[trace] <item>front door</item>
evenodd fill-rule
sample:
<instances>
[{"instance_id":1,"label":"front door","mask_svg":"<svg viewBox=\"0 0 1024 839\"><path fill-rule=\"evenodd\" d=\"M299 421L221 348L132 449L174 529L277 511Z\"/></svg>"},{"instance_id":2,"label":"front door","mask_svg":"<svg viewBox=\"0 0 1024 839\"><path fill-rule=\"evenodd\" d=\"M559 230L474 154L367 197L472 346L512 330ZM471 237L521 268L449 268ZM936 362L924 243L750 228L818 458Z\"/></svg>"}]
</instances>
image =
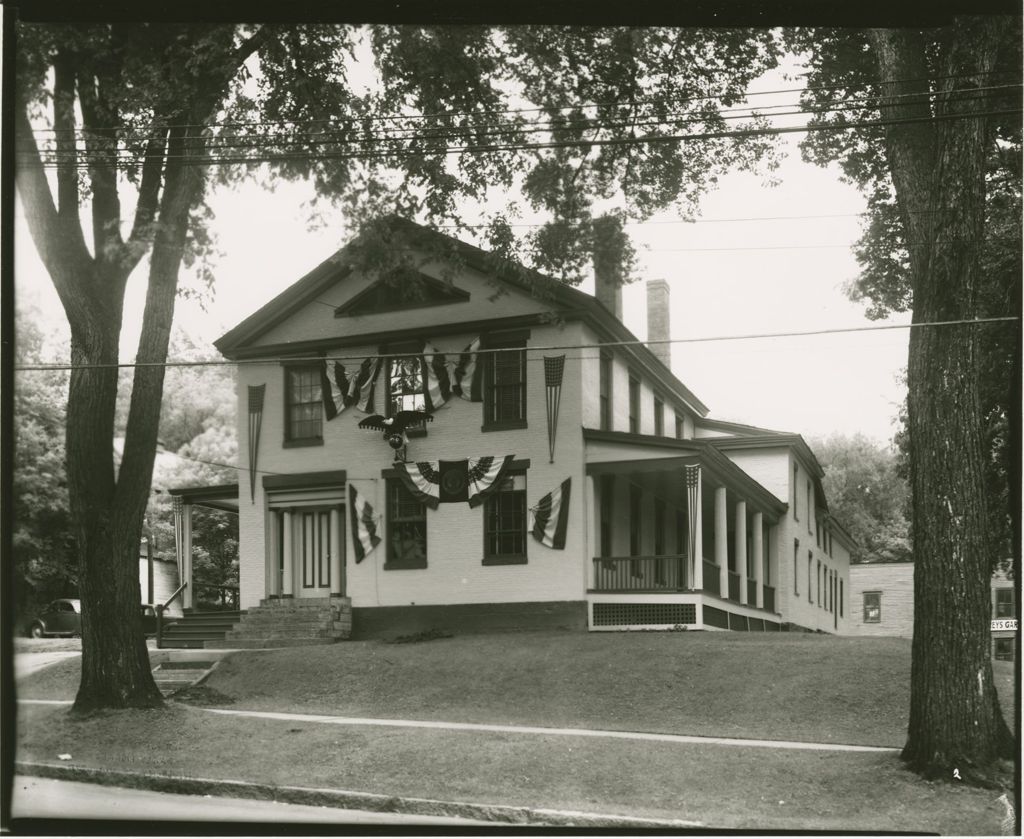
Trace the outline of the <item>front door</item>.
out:
<instances>
[{"instance_id":1,"label":"front door","mask_svg":"<svg viewBox=\"0 0 1024 839\"><path fill-rule=\"evenodd\" d=\"M295 542L295 594L299 597L326 597L330 595L331 581L331 514L328 508L298 509L293 515L293 531Z\"/></svg>"}]
</instances>

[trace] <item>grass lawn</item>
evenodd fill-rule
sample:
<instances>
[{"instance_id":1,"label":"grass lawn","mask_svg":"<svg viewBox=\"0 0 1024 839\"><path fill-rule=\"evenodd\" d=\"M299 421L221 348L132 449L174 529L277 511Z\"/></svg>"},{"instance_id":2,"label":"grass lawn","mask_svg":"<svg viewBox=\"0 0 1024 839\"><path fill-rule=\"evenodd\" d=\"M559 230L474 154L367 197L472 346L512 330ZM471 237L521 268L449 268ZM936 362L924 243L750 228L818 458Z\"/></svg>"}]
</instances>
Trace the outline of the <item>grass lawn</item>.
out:
<instances>
[{"instance_id":1,"label":"grass lawn","mask_svg":"<svg viewBox=\"0 0 1024 839\"><path fill-rule=\"evenodd\" d=\"M326 786L403 795L698 820L710 828L911 831L972 834L998 833L1002 810L992 792L922 782L902 769L896 754L813 753L778 750L474 732L366 728L221 717L177 704L165 711L106 714L76 722L59 706L23 706L20 710L18 759L52 762L64 751L83 765L310 786ZM239 654L223 661L205 685L234 701L224 707L343 715L608 729L902 746L907 718L910 643L899 639L848 639L825 636L681 633L598 634L539 632L458 637L413 644L387 644L375 641ZM74 698L79 662L71 659L28 678L19 685L20 698ZM995 661L1000 698L1013 720L1013 666Z\"/></svg>"}]
</instances>

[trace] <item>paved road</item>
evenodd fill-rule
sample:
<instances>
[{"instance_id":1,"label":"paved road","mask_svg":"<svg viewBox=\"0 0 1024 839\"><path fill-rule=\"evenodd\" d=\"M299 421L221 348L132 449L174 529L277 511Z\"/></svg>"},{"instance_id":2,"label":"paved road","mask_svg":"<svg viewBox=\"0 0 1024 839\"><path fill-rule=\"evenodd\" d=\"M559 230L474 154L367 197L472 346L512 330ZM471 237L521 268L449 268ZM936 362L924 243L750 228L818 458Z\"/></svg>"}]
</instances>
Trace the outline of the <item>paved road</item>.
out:
<instances>
[{"instance_id":1,"label":"paved road","mask_svg":"<svg viewBox=\"0 0 1024 839\"><path fill-rule=\"evenodd\" d=\"M265 801L172 794L18 775L14 778L12 819L24 818L159 821L276 823L363 824L396 825L496 826L494 822L446 817L418 816L289 804Z\"/></svg>"}]
</instances>

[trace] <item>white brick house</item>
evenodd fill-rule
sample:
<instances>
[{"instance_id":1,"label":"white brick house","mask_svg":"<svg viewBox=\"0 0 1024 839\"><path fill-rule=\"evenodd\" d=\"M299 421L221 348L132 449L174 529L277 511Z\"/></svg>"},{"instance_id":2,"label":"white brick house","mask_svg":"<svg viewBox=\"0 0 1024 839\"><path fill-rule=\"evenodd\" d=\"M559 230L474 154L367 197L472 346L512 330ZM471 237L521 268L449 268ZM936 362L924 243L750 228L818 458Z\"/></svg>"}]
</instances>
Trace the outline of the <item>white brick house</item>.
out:
<instances>
[{"instance_id":1,"label":"white brick house","mask_svg":"<svg viewBox=\"0 0 1024 839\"><path fill-rule=\"evenodd\" d=\"M191 503L236 504L239 514L241 606L333 596L351 602L355 637L431 628L663 628L775 630L792 627L843 633L849 618L849 537L830 517L820 483L821 468L800 436L707 419L708 408L667 368L665 345L644 346L620 323L621 291L599 284L598 299L562 284L501 265L484 252L396 218L390 225L402 247L424 255L414 293L361 270L345 247L215 342L224 356L238 362L239 484L177 490L182 580L190 579L188 520ZM442 354L454 383L468 361L479 367L477 402L452 394L421 432L410 432L405 452L408 464L512 456L511 465L481 503L422 504L382 435L356 425L368 414L352 404L330 420L320 387L326 359L336 360L354 380L360 368L373 374L374 414L423 407L433 353ZM568 479L570 487L563 548L548 547L530 536L530 510ZM351 490L372 507L379 544L357 562ZM544 357L564 356L557 425L552 429ZM654 282L649 296L660 312L667 311L667 284ZM252 388L263 395L258 441L249 402ZM450 262L427 256L440 243L459 254L453 276ZM667 320L652 321L651 342L667 336Z\"/></svg>"}]
</instances>

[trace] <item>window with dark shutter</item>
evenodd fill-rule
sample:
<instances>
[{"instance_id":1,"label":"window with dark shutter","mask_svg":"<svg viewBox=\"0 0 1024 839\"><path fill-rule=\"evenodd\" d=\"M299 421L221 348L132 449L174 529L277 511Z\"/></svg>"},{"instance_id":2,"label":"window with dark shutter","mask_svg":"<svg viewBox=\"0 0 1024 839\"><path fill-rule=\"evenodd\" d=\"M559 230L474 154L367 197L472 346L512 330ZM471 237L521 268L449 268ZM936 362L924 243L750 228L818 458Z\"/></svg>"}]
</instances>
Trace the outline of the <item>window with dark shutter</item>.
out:
<instances>
[{"instance_id":1,"label":"window with dark shutter","mask_svg":"<svg viewBox=\"0 0 1024 839\"><path fill-rule=\"evenodd\" d=\"M427 547L426 508L424 504L413 496L399 479L388 479L387 484L387 557L384 569L407 569L427 567Z\"/></svg>"},{"instance_id":2,"label":"window with dark shutter","mask_svg":"<svg viewBox=\"0 0 1024 839\"><path fill-rule=\"evenodd\" d=\"M502 350L486 354L485 359L484 400L485 405L484 428L526 428L526 365L525 342L519 341L514 343L502 344L488 343L487 348Z\"/></svg>"},{"instance_id":3,"label":"window with dark shutter","mask_svg":"<svg viewBox=\"0 0 1024 839\"><path fill-rule=\"evenodd\" d=\"M497 490L486 499L484 506L484 565L527 563L526 538L526 474L515 474L506 478Z\"/></svg>"}]
</instances>

